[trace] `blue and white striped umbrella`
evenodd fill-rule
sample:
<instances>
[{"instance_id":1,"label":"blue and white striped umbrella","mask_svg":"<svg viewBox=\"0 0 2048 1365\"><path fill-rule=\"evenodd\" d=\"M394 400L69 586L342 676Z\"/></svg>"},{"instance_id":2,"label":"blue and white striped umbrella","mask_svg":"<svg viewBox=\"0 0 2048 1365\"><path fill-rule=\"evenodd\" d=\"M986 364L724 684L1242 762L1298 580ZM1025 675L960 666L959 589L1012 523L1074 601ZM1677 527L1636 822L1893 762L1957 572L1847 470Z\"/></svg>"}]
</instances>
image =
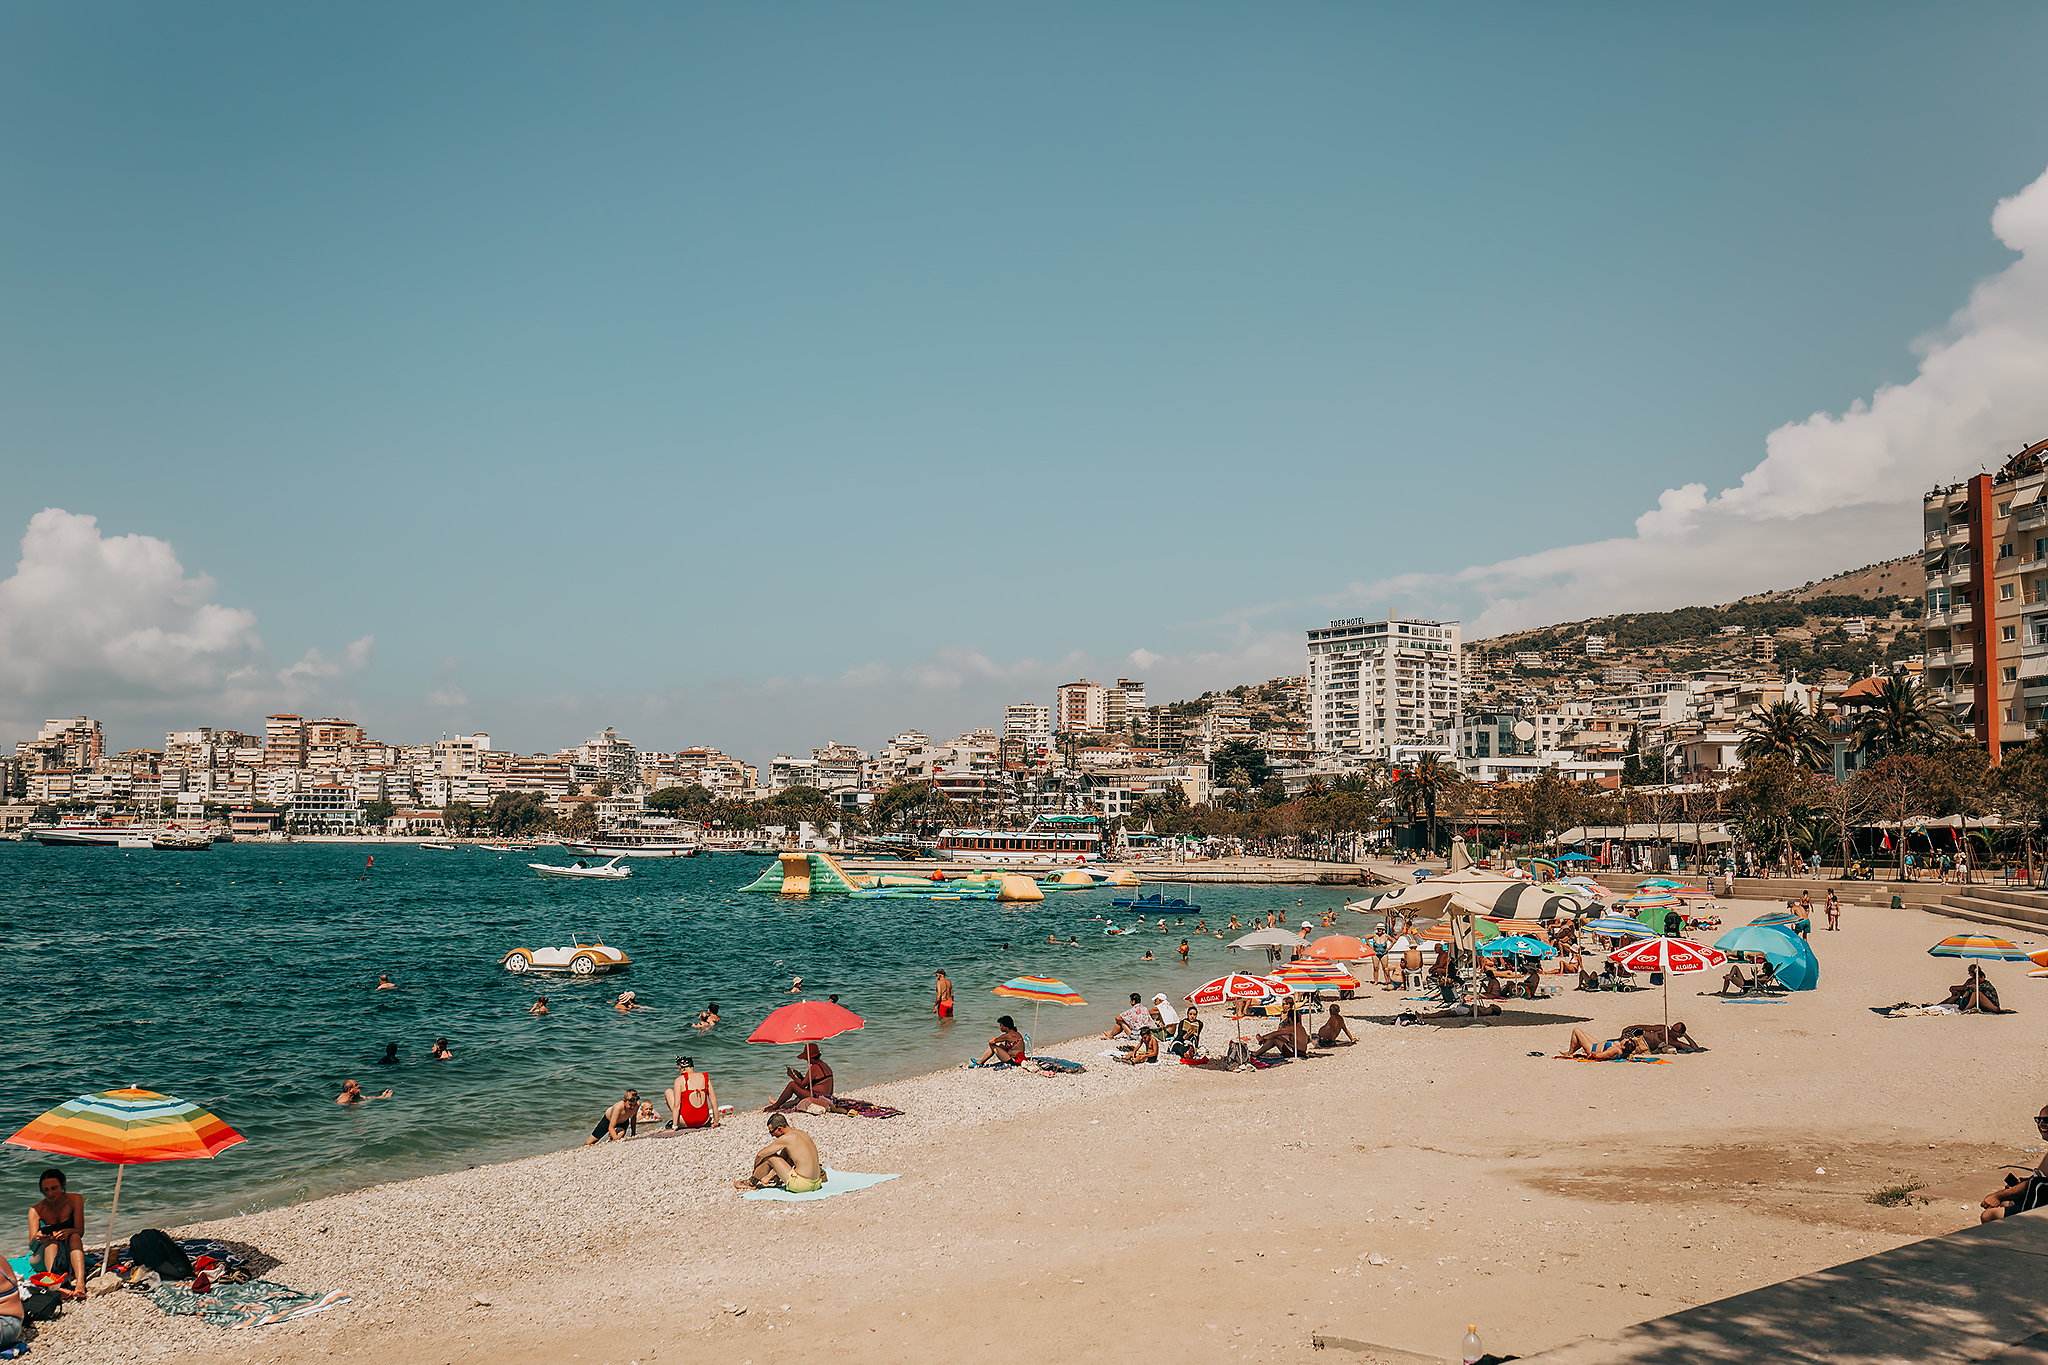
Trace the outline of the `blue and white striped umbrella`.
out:
<instances>
[{"instance_id":1,"label":"blue and white striped umbrella","mask_svg":"<svg viewBox=\"0 0 2048 1365\"><path fill-rule=\"evenodd\" d=\"M1608 916L1587 921L1583 928L1596 934L1608 936L1657 937L1655 932L1636 919Z\"/></svg>"}]
</instances>

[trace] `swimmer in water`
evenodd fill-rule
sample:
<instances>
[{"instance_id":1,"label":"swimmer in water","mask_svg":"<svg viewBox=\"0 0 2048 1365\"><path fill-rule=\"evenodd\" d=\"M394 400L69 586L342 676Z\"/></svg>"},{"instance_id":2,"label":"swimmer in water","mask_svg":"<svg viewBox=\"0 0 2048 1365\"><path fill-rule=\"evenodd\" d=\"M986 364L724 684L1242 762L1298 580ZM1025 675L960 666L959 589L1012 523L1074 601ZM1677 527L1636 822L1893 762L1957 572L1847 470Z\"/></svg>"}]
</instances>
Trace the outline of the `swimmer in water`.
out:
<instances>
[{"instance_id":1,"label":"swimmer in water","mask_svg":"<svg viewBox=\"0 0 2048 1365\"><path fill-rule=\"evenodd\" d=\"M1057 944L1058 942L1056 933L1049 933L1047 941L1050 944Z\"/></svg>"},{"instance_id":2,"label":"swimmer in water","mask_svg":"<svg viewBox=\"0 0 2048 1365\"><path fill-rule=\"evenodd\" d=\"M378 979L377 990L396 989L395 983L390 980L388 975L380 973Z\"/></svg>"},{"instance_id":3,"label":"swimmer in water","mask_svg":"<svg viewBox=\"0 0 2048 1365\"><path fill-rule=\"evenodd\" d=\"M707 1008L699 1014L698 1018L693 1027L699 1030L707 1030L715 1026L719 1019L719 1015L717 1002L713 1001L708 1003Z\"/></svg>"},{"instance_id":4,"label":"swimmer in water","mask_svg":"<svg viewBox=\"0 0 2048 1365\"><path fill-rule=\"evenodd\" d=\"M534 1003L527 1012L531 1015L538 1016L548 1014L548 999L544 996L536 998Z\"/></svg>"},{"instance_id":5,"label":"swimmer in water","mask_svg":"<svg viewBox=\"0 0 2048 1365\"><path fill-rule=\"evenodd\" d=\"M369 1096L362 1093L358 1081L351 1079L345 1082L342 1092L337 1096L336 1103L342 1105L351 1105L363 1103L369 1100L392 1097L394 1092L388 1088L379 1095Z\"/></svg>"},{"instance_id":6,"label":"swimmer in water","mask_svg":"<svg viewBox=\"0 0 2048 1365\"><path fill-rule=\"evenodd\" d=\"M1078 946L1078 940L1076 937L1070 936L1067 946Z\"/></svg>"},{"instance_id":7,"label":"swimmer in water","mask_svg":"<svg viewBox=\"0 0 2048 1365\"><path fill-rule=\"evenodd\" d=\"M1142 961L1151 962L1156 960L1152 951L1148 949L1143 956Z\"/></svg>"},{"instance_id":8,"label":"swimmer in water","mask_svg":"<svg viewBox=\"0 0 2048 1365\"><path fill-rule=\"evenodd\" d=\"M794 978L792 985L786 993L801 993L803 986L803 979L799 976Z\"/></svg>"},{"instance_id":9,"label":"swimmer in water","mask_svg":"<svg viewBox=\"0 0 2048 1365\"><path fill-rule=\"evenodd\" d=\"M452 1060L452 1053L444 1036L434 1040L433 1047L430 1055L433 1060Z\"/></svg>"},{"instance_id":10,"label":"swimmer in water","mask_svg":"<svg viewBox=\"0 0 2048 1365\"><path fill-rule=\"evenodd\" d=\"M400 1059L398 1055L398 1043L387 1043L384 1056L378 1059L376 1065L399 1064Z\"/></svg>"}]
</instances>

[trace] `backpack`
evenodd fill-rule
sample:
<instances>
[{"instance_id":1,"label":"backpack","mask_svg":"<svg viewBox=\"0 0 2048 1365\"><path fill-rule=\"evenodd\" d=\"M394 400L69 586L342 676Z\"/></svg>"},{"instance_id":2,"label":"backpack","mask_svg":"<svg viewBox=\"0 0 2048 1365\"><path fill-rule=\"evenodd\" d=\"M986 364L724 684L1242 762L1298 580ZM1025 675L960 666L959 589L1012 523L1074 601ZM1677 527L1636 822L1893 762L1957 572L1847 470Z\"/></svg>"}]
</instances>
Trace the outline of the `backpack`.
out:
<instances>
[{"instance_id":1,"label":"backpack","mask_svg":"<svg viewBox=\"0 0 2048 1365\"><path fill-rule=\"evenodd\" d=\"M183 1249L162 1230L146 1229L132 1234L129 1243L129 1257L132 1262L156 1271L163 1280L190 1280L196 1272Z\"/></svg>"}]
</instances>

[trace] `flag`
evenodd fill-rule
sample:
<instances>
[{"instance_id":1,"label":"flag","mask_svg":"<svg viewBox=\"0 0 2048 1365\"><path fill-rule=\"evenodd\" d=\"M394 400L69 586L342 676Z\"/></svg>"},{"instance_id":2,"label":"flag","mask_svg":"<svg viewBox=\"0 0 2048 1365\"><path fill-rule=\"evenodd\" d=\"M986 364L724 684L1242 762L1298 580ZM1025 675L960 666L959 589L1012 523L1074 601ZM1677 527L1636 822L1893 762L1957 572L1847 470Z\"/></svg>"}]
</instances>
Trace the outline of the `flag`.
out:
<instances>
[{"instance_id":1,"label":"flag","mask_svg":"<svg viewBox=\"0 0 2048 1365\"><path fill-rule=\"evenodd\" d=\"M1893 847L1888 830L1884 835L1882 842L1882 846L1885 850L1889 850Z\"/></svg>"}]
</instances>

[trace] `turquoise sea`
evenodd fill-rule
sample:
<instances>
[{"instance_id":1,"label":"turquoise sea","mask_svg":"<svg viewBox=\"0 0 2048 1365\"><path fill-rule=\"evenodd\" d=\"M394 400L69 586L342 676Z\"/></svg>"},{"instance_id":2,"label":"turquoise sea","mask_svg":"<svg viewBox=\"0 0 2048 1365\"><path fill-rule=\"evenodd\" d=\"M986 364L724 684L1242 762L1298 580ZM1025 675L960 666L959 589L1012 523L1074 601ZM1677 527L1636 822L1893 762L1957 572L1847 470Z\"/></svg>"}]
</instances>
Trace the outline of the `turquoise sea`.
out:
<instances>
[{"instance_id":1,"label":"turquoise sea","mask_svg":"<svg viewBox=\"0 0 2048 1365\"><path fill-rule=\"evenodd\" d=\"M575 1146L628 1085L652 1097L672 1079L676 1054L693 1054L727 1104L760 1107L777 1093L796 1049L744 1042L800 974L811 997L834 993L867 1024L824 1045L843 1090L956 1065L980 1052L1000 1013L1031 1029L1031 1005L988 994L1013 975L1053 974L1082 991L1088 1006L1043 1011L1043 1039L1105 1028L1130 991L1181 993L1248 960L1213 937L1195 940L1185 969L1174 952L1187 925L1138 939L1104 936L1102 916L1128 925L1106 888L1014 907L979 901L861 901L738 894L767 860L716 856L638 862L630 882L611 884L542 879L524 865L566 856L426 851L407 845L225 844L197 853L0 844L0 924L19 1013L0 1101L1 1136L66 1098L130 1084L180 1096L210 1108L249 1139L214 1159L133 1168L122 1188L122 1208L161 1224L255 1210L373 1184ZM1212 925L1280 909L1297 921L1343 903L1338 887L1175 887L1145 888L1197 902ZM634 960L628 971L590 981L516 976L498 965L507 949L561 944L572 930L623 946ZM102 1218L114 1172L89 1162L0 1147L0 1188L33 1203L37 1170L56 1163ZM955 980L958 1017L944 1024L931 1014L935 967ZM349 1077L396 1097L346 1110L332 1101ZM725 1021L709 1034L691 1029L698 1010L715 998ZM652 1010L620 1017L611 1002L628 987ZM449 1038L453 1061L427 1060L434 1037ZM549 1016L525 1013L537 992L551 996ZM389 1042L400 1044L400 1065L375 1064ZM399 989L373 989L382 971Z\"/></svg>"}]
</instances>

